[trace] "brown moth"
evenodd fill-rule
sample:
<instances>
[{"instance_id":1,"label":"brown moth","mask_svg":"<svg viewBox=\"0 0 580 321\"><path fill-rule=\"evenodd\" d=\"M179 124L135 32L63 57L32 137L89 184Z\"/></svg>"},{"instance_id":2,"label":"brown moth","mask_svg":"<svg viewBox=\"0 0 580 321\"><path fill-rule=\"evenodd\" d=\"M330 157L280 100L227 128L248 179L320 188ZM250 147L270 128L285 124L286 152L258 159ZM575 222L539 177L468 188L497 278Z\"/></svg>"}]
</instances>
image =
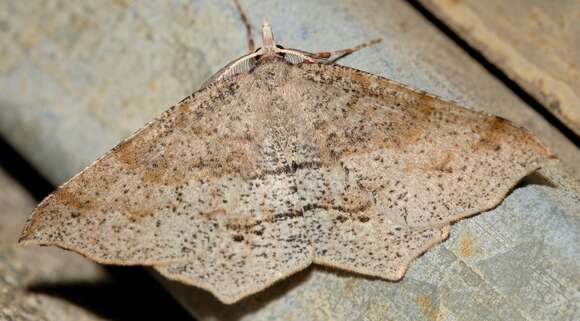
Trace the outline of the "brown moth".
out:
<instances>
[{"instance_id":1,"label":"brown moth","mask_svg":"<svg viewBox=\"0 0 580 321\"><path fill-rule=\"evenodd\" d=\"M412 260L448 236L450 222L496 207L517 182L554 158L544 145L526 130L507 120L468 109L382 77L331 63L371 43L335 52L309 53L276 45L270 26L265 22L262 29L263 46L255 51L249 37L250 53L225 66L202 88L162 114L55 191L38 205L22 234L21 243L57 246L78 252L100 263L151 266L168 278L208 290L224 303L233 303L315 263L390 280L401 279ZM250 25L241 13L251 36Z\"/></svg>"}]
</instances>

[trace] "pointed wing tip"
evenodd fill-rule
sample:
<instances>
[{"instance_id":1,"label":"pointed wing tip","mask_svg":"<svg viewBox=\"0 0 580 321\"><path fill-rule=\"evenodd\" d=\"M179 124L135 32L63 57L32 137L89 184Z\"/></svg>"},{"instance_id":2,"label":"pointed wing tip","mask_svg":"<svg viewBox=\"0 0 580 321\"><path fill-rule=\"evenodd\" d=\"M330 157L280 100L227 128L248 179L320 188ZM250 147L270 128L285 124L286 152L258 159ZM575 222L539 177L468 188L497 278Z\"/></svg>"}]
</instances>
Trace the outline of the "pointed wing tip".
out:
<instances>
[{"instance_id":1,"label":"pointed wing tip","mask_svg":"<svg viewBox=\"0 0 580 321\"><path fill-rule=\"evenodd\" d=\"M552 153L548 150L548 154L546 158L546 161L547 165L551 165L556 164L560 162L560 160L556 155Z\"/></svg>"},{"instance_id":2,"label":"pointed wing tip","mask_svg":"<svg viewBox=\"0 0 580 321\"><path fill-rule=\"evenodd\" d=\"M38 238L36 234L34 229L31 224L27 224L23 231L22 232L18 240L18 244L25 245L53 245L49 242L43 241L42 239Z\"/></svg>"},{"instance_id":3,"label":"pointed wing tip","mask_svg":"<svg viewBox=\"0 0 580 321\"><path fill-rule=\"evenodd\" d=\"M524 131L530 138L531 136L532 146L535 142L535 147L531 147L542 157L541 162L541 166L552 165L559 162L560 160L553 152L544 142L528 129L524 127L514 126Z\"/></svg>"},{"instance_id":4,"label":"pointed wing tip","mask_svg":"<svg viewBox=\"0 0 580 321\"><path fill-rule=\"evenodd\" d=\"M35 238L33 233L27 233L23 232L21 236L19 238L17 242L19 245L26 246L34 246L53 245L48 242L43 242L43 241L36 238Z\"/></svg>"},{"instance_id":5,"label":"pointed wing tip","mask_svg":"<svg viewBox=\"0 0 580 321\"><path fill-rule=\"evenodd\" d=\"M33 224L32 223L34 219L34 215L27 220L18 240L18 244L27 245L31 245L34 238Z\"/></svg>"},{"instance_id":6,"label":"pointed wing tip","mask_svg":"<svg viewBox=\"0 0 580 321\"><path fill-rule=\"evenodd\" d=\"M36 227L38 224L38 218L42 215L39 212L39 207L34 209L31 215L27 220L24 226L18 241L19 244L30 245L34 243L40 241L35 238Z\"/></svg>"},{"instance_id":7,"label":"pointed wing tip","mask_svg":"<svg viewBox=\"0 0 580 321\"><path fill-rule=\"evenodd\" d=\"M58 189L52 193L41 201L32 212L30 217L27 220L24 226L18 241L19 244L28 245L56 245L49 240L43 239L42 234L38 230L43 230L42 226L48 226L58 224L46 218L47 208L50 208L54 201L54 197L58 191Z\"/></svg>"},{"instance_id":8,"label":"pointed wing tip","mask_svg":"<svg viewBox=\"0 0 580 321\"><path fill-rule=\"evenodd\" d=\"M17 242L18 244L23 245L30 245L30 241L29 235L25 234L24 235L24 231L23 233L19 238Z\"/></svg>"},{"instance_id":9,"label":"pointed wing tip","mask_svg":"<svg viewBox=\"0 0 580 321\"><path fill-rule=\"evenodd\" d=\"M543 152L537 163L536 162L537 165L535 169L529 173L526 174L526 176L542 168L550 167L559 164L561 160L555 154L551 152L551 150L544 145L542 145L543 149Z\"/></svg>"},{"instance_id":10,"label":"pointed wing tip","mask_svg":"<svg viewBox=\"0 0 580 321\"><path fill-rule=\"evenodd\" d=\"M535 139L537 143L541 148L542 153L542 157L543 155L547 161L559 160L558 158L546 144L534 135L532 134Z\"/></svg>"}]
</instances>

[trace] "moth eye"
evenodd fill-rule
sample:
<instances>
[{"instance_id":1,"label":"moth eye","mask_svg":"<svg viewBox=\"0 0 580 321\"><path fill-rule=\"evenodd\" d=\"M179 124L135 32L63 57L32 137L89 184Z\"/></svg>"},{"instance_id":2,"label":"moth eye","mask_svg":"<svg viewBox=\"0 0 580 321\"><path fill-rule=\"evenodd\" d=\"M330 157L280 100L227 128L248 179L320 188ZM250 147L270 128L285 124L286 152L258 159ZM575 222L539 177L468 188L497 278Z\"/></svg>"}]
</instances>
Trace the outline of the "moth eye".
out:
<instances>
[{"instance_id":1,"label":"moth eye","mask_svg":"<svg viewBox=\"0 0 580 321\"><path fill-rule=\"evenodd\" d=\"M275 46L279 49L284 49L286 48L280 45L276 44Z\"/></svg>"},{"instance_id":2,"label":"moth eye","mask_svg":"<svg viewBox=\"0 0 580 321\"><path fill-rule=\"evenodd\" d=\"M257 53L261 48L262 47L258 48L252 53Z\"/></svg>"}]
</instances>

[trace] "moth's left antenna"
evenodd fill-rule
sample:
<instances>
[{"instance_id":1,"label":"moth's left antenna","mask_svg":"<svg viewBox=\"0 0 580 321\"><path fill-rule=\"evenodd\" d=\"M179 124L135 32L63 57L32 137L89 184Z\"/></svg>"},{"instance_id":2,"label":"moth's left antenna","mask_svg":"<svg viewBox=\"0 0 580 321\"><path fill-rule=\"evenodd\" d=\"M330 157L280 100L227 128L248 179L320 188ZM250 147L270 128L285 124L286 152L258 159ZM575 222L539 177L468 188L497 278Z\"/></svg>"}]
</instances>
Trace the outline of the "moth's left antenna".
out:
<instances>
[{"instance_id":1,"label":"moth's left antenna","mask_svg":"<svg viewBox=\"0 0 580 321\"><path fill-rule=\"evenodd\" d=\"M239 2L239 0L234 0L234 2L244 24L246 29L248 41L248 48L250 53L251 53L255 50L255 46L254 41L252 34L252 28L248 17L242 8Z\"/></svg>"}]
</instances>

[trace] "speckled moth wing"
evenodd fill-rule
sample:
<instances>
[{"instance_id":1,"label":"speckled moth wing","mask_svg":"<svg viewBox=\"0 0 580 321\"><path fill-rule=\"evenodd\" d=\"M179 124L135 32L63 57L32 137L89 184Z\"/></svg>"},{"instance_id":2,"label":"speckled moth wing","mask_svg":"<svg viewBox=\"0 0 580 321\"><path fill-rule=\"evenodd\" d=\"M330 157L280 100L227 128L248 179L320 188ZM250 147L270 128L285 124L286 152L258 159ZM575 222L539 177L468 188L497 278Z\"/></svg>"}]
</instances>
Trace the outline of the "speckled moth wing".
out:
<instances>
[{"instance_id":1,"label":"speckled moth wing","mask_svg":"<svg viewBox=\"0 0 580 321\"><path fill-rule=\"evenodd\" d=\"M271 207L271 201L264 199L267 194L283 187L283 183L267 173L275 172L275 163L261 158L263 145L268 139L264 137L260 127L252 125L256 119L255 105L247 104L253 93L239 90L240 84L230 81L205 88L164 113L58 189L38 206L23 233L21 242L37 244L52 244L79 252L99 262L117 264L151 264L175 261L193 255L198 251L208 251L217 244L235 242L236 233L222 234L247 220L253 221L272 214L258 209ZM264 177L269 177L271 183L257 184Z\"/></svg>"},{"instance_id":2,"label":"speckled moth wing","mask_svg":"<svg viewBox=\"0 0 580 321\"><path fill-rule=\"evenodd\" d=\"M302 111L313 125L313 144L320 147L319 156L323 164L337 163L345 171L348 182L343 193L355 195L345 200L344 206L372 206L395 224L412 228L435 227L495 207L522 178L555 158L542 143L528 131L502 118L465 108L420 91L414 90L390 80L338 65L313 65L300 66L305 88L321 87L326 95L312 100L329 102L316 105L307 104L308 109Z\"/></svg>"},{"instance_id":3,"label":"speckled moth wing","mask_svg":"<svg viewBox=\"0 0 580 321\"><path fill-rule=\"evenodd\" d=\"M305 220L309 223L305 230L311 238L310 243L297 238L292 240L299 232L280 242L269 242L264 238L249 240L262 249L249 251L247 243L238 243L230 247L223 247L218 255L209 256L199 255L183 261L154 266L157 271L167 278L202 288L211 292L221 301L228 304L234 303L249 295L256 293L308 266L313 262L371 276L375 276L390 280L398 280L403 276L411 261L435 244L447 238L450 226L420 230L405 230L384 224L367 224L363 221L344 222L337 227L335 220L343 213L319 209L305 212ZM288 244L293 245L294 251L281 251L277 248ZM334 219L319 220L324 216L329 216ZM320 241L325 237L335 242ZM315 248L318 255L314 256L312 252ZM325 227L318 222L324 221ZM301 223L295 219L296 224Z\"/></svg>"},{"instance_id":4,"label":"speckled moth wing","mask_svg":"<svg viewBox=\"0 0 580 321\"><path fill-rule=\"evenodd\" d=\"M29 243L52 244L77 251L97 261L106 263L155 265L165 276L209 289L226 302L233 302L315 262L388 279L400 279L412 259L447 236L447 223L495 207L520 179L552 158L547 149L525 130L497 117L466 109L380 77L336 65L306 64L293 65L280 58L262 59L251 72L220 81L196 93L162 115L71 180L39 205L23 234L22 240ZM216 276L226 276L230 279L217 281Z\"/></svg>"}]
</instances>

